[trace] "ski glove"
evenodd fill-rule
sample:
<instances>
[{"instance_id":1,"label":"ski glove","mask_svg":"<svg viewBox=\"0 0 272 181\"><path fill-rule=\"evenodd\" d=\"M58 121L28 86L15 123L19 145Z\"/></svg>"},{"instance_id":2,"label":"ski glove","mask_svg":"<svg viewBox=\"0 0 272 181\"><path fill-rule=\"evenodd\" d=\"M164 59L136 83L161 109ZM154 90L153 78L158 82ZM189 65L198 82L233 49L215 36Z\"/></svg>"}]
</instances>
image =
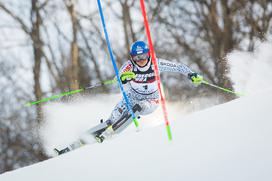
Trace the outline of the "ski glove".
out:
<instances>
[{"instance_id":1,"label":"ski glove","mask_svg":"<svg viewBox=\"0 0 272 181\"><path fill-rule=\"evenodd\" d=\"M193 84L197 86L201 84L203 80L203 77L200 75L196 73L190 73L189 72L188 77L192 82Z\"/></svg>"},{"instance_id":2,"label":"ski glove","mask_svg":"<svg viewBox=\"0 0 272 181\"><path fill-rule=\"evenodd\" d=\"M136 76L134 72L123 72L120 77L122 84L125 84L130 81L134 79L135 79Z\"/></svg>"}]
</instances>

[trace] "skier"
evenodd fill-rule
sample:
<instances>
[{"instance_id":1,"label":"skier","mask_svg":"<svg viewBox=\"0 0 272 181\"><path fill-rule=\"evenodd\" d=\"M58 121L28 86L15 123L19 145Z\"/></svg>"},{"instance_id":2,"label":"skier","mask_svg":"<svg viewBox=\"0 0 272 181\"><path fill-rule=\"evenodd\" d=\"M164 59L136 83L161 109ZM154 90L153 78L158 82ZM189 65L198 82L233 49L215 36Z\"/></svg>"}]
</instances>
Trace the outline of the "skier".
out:
<instances>
[{"instance_id":1,"label":"skier","mask_svg":"<svg viewBox=\"0 0 272 181\"><path fill-rule=\"evenodd\" d=\"M137 41L132 44L130 51L130 58L121 68L119 72L120 78L126 89L126 94L128 98L134 113L136 117L152 113L158 106L160 97L159 94L156 79L155 81L154 65L152 64L149 47L144 41ZM127 108L125 100L124 99L116 105L109 118L106 122L101 121L101 124L89 130L77 141L65 148L61 150L55 149L58 155L77 148L85 144L92 142L90 139L95 138L97 142L102 143L105 138L109 137L115 133L118 133L125 129L132 121L132 117ZM198 85L202 83L203 77L189 69L188 67L182 64L178 64L167 60L161 59L157 59L157 61L160 72L174 72L182 74L186 76L191 80L193 84Z\"/></svg>"}]
</instances>

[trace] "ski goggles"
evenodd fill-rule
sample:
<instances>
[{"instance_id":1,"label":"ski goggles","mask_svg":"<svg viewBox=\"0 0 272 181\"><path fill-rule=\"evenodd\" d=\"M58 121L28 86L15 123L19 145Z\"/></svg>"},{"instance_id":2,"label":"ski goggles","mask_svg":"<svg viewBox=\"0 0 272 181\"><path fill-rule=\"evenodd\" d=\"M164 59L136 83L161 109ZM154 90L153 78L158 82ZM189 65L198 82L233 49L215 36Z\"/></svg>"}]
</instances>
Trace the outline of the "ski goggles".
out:
<instances>
[{"instance_id":1,"label":"ski goggles","mask_svg":"<svg viewBox=\"0 0 272 181\"><path fill-rule=\"evenodd\" d=\"M149 53L143 53L145 54L134 55L136 56L131 56L133 60L137 62L138 61L145 60L149 58L150 57Z\"/></svg>"}]
</instances>

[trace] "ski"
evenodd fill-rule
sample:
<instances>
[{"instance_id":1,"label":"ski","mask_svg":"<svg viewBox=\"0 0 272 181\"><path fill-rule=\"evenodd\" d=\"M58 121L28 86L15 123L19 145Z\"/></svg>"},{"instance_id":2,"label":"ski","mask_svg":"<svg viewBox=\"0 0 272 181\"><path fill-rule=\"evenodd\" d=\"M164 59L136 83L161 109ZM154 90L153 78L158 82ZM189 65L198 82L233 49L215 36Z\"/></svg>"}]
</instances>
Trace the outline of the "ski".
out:
<instances>
[{"instance_id":1,"label":"ski","mask_svg":"<svg viewBox=\"0 0 272 181\"><path fill-rule=\"evenodd\" d=\"M105 121L106 122L101 121L98 125L86 131L84 135L88 137L88 139L92 139L93 137L94 142L86 141L83 140L85 139L80 139L74 142L67 147L63 149L60 149L54 148L54 153L55 151L56 155L60 155L68 152L87 144L100 143L104 142L105 139L108 139L124 130L132 121L132 113L131 115L129 111L126 111L122 117L119 120L112 124L113 123L109 120ZM142 110L141 105L138 104L134 105L132 109L134 113L138 117L141 110Z\"/></svg>"}]
</instances>

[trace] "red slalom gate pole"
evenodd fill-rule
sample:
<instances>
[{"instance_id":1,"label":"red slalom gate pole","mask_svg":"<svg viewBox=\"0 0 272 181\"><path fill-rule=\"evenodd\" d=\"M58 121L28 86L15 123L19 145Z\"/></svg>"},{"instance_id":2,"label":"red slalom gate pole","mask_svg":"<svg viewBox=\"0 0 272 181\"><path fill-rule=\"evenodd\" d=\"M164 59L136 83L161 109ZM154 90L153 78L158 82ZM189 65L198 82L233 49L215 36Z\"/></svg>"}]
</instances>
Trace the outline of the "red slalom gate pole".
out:
<instances>
[{"instance_id":1,"label":"red slalom gate pole","mask_svg":"<svg viewBox=\"0 0 272 181\"><path fill-rule=\"evenodd\" d=\"M148 20L145 5L144 0L140 0L141 9L144 20L144 24L146 32L146 34L148 39L148 43L150 48L151 55L151 59L154 66L155 75L160 95L161 100L161 104L163 112L165 122L168 138L171 142L172 138L172 135L167 112L166 108L165 97L162 91L162 86L160 77L159 72L157 60L153 45L151 37L151 35Z\"/></svg>"}]
</instances>

